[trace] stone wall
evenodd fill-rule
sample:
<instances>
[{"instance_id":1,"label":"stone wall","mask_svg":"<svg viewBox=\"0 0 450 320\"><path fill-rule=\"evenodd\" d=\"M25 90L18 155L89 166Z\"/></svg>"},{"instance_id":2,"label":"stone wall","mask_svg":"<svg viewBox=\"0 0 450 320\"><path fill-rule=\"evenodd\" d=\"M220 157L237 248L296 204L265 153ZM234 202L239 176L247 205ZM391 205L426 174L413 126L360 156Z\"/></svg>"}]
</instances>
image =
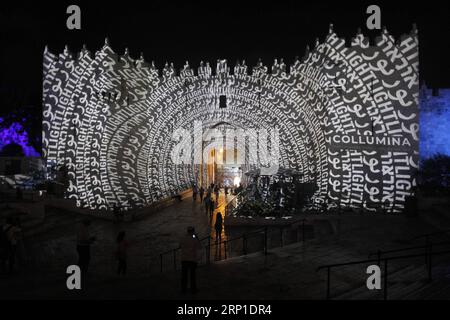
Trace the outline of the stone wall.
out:
<instances>
[{"instance_id":1,"label":"stone wall","mask_svg":"<svg viewBox=\"0 0 450 320\"><path fill-rule=\"evenodd\" d=\"M107 209L118 203L122 206L146 206L187 187L199 178L199 166L194 163L174 164L171 155L177 142L172 137L177 128L193 128L195 121L201 121L204 130L223 122L230 123L238 129L279 129L279 165L302 172L304 182L315 182L318 187L313 200L318 207L338 202L343 206L363 207L374 212L379 204L388 204L398 213L414 185L418 159L418 121L419 75L418 34L416 29L396 40L385 29L371 46L369 39L358 32L349 44L336 34L331 27L323 42L317 41L312 49L307 48L304 57L288 66L281 60L276 59L270 69L261 62L251 68L242 61L231 67L226 60L218 60L214 67L203 62L194 70L188 63L180 70L167 63L161 71L142 57L133 60L127 49L123 56L117 55L106 40L104 47L93 55L85 48L74 58L67 48L60 54L53 54L47 48L44 53L43 113L43 153L49 167L56 162L68 167L70 176L69 197L85 208ZM220 95L226 95L227 108L220 108L219 100Z\"/></svg>"},{"instance_id":2,"label":"stone wall","mask_svg":"<svg viewBox=\"0 0 450 320\"><path fill-rule=\"evenodd\" d=\"M433 90L432 90L425 87L421 89L420 108L420 158L422 161L439 153L441 154L450 155L450 89L439 89L433 96Z\"/></svg>"}]
</instances>

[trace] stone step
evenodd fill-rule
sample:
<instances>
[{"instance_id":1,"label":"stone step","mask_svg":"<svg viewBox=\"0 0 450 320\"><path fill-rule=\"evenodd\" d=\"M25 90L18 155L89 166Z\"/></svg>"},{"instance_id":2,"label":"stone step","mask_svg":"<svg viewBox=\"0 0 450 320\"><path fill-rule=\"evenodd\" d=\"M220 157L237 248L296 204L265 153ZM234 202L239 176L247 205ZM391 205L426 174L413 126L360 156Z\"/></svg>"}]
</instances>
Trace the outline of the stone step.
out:
<instances>
[{"instance_id":1,"label":"stone step","mask_svg":"<svg viewBox=\"0 0 450 320\"><path fill-rule=\"evenodd\" d=\"M367 276L366 274L362 280L359 284L353 284L351 289L343 293L339 294L333 296L333 299L340 300L351 300L355 299L359 300L372 299L383 299L383 290L369 290L366 285ZM388 280L394 278L399 274L403 274L407 273L416 272L417 267L410 265L409 266L403 267L398 268L390 273ZM331 287L334 289L331 289L339 292L339 289L335 289L335 287ZM382 289L384 285L383 278L382 278ZM390 284L388 287L388 292L390 292ZM346 286L348 289L349 285Z\"/></svg>"}]
</instances>

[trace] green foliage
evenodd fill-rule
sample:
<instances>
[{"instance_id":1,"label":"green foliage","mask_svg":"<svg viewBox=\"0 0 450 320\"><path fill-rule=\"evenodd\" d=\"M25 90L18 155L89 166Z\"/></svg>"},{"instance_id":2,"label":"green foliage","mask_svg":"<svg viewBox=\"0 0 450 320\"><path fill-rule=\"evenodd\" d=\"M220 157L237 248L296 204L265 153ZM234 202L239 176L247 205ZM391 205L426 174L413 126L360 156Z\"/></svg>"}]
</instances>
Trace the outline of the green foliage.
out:
<instances>
[{"instance_id":1,"label":"green foliage","mask_svg":"<svg viewBox=\"0 0 450 320\"><path fill-rule=\"evenodd\" d=\"M274 214L274 209L271 205L260 200L248 200L238 207L237 210L238 215L249 216L269 216Z\"/></svg>"}]
</instances>

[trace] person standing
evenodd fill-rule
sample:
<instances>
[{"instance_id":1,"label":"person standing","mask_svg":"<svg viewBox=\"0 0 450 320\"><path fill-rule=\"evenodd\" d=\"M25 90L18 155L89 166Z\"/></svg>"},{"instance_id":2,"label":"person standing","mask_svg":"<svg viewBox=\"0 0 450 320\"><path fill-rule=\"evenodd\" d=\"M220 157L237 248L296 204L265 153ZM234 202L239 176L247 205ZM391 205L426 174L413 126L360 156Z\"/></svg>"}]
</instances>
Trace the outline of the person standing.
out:
<instances>
[{"instance_id":1,"label":"person standing","mask_svg":"<svg viewBox=\"0 0 450 320\"><path fill-rule=\"evenodd\" d=\"M220 212L217 212L215 224L214 227L215 227L216 243L221 242L221 237L223 225L223 220L222 216Z\"/></svg>"},{"instance_id":2,"label":"person standing","mask_svg":"<svg viewBox=\"0 0 450 320\"><path fill-rule=\"evenodd\" d=\"M77 234L77 245L78 261L78 265L83 273L87 273L91 257L90 252L90 248L91 244L95 241L95 237L91 237L89 233L89 227L91 224L90 220L86 219L80 224Z\"/></svg>"},{"instance_id":3,"label":"person standing","mask_svg":"<svg viewBox=\"0 0 450 320\"><path fill-rule=\"evenodd\" d=\"M116 240L117 244L116 254L116 258L118 262L118 267L117 271L118 275L124 275L126 274L127 266L127 253L129 244L125 237L125 231L121 231L118 235Z\"/></svg>"},{"instance_id":4,"label":"person standing","mask_svg":"<svg viewBox=\"0 0 450 320\"><path fill-rule=\"evenodd\" d=\"M195 233L194 227L188 227L186 235L182 238L180 242L181 254L182 273L181 278L181 289L183 294L187 292L188 277L190 280L190 289L193 294L197 293L196 272L197 264L201 247L200 241Z\"/></svg>"},{"instance_id":5,"label":"person standing","mask_svg":"<svg viewBox=\"0 0 450 320\"><path fill-rule=\"evenodd\" d=\"M11 217L6 218L6 223L3 227L3 232L6 238L5 253L6 260L8 261L8 275L13 273L16 257L18 241L20 237L21 229L17 226L17 222Z\"/></svg>"}]
</instances>

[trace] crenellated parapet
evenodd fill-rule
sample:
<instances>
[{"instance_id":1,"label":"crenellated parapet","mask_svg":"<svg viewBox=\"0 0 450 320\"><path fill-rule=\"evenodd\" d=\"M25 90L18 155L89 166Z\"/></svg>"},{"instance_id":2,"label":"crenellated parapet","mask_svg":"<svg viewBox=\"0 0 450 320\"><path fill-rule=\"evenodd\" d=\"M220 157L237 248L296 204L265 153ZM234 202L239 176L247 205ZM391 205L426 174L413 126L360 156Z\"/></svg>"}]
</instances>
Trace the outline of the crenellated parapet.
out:
<instances>
[{"instance_id":1,"label":"crenellated parapet","mask_svg":"<svg viewBox=\"0 0 450 320\"><path fill-rule=\"evenodd\" d=\"M127 48L122 55L115 53L107 40L101 49L92 54L84 47L78 54L72 55L66 46L62 54L53 54L46 48L44 54L43 102L44 106L44 154L49 164L62 162L68 166L71 179L68 196L77 200L81 207L106 209L117 203L127 206L148 205L185 187L198 178L199 168L191 164L181 167L172 163L170 153L176 143L171 137L178 127L193 127L194 121L202 121L206 128L220 122L232 123L238 128L262 128L270 130L277 126L280 131L280 164L303 172L303 181L314 181L319 188L314 197L316 205L331 205L337 201L346 206L361 206L373 212L376 204L389 204L393 212L400 211L414 186L418 155L418 113L419 75L418 34L416 29L396 40L385 28L373 43L359 31L349 43L338 36L331 26L323 42L317 40L311 49L307 47L303 56L287 66L283 59L276 58L269 67L261 61L249 67L244 60L231 64L226 60L217 60L214 66L205 61L194 67L187 62L178 68L168 61L160 70L142 54L135 60ZM227 108L219 108L220 95L226 96Z\"/></svg>"}]
</instances>

